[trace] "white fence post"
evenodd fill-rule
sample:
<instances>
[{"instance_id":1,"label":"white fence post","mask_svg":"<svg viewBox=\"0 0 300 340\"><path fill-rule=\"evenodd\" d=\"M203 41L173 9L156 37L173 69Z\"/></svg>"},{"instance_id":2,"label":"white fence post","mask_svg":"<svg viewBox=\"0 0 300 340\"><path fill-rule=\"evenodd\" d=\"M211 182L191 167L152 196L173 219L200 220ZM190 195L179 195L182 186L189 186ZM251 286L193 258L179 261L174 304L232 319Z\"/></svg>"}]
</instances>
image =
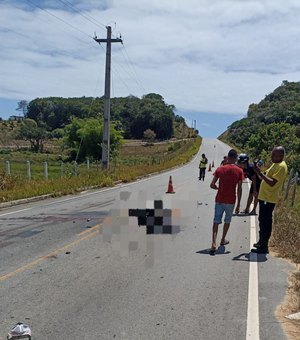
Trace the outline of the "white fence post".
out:
<instances>
[{"instance_id":1,"label":"white fence post","mask_svg":"<svg viewBox=\"0 0 300 340\"><path fill-rule=\"evenodd\" d=\"M6 173L7 175L11 175L10 166L10 161L7 160L6 163Z\"/></svg>"},{"instance_id":2,"label":"white fence post","mask_svg":"<svg viewBox=\"0 0 300 340\"><path fill-rule=\"evenodd\" d=\"M64 163L65 162L61 161L61 178L63 178L64 174Z\"/></svg>"},{"instance_id":3,"label":"white fence post","mask_svg":"<svg viewBox=\"0 0 300 340\"><path fill-rule=\"evenodd\" d=\"M294 181L295 179L294 186L292 196L292 207L294 204L296 194L296 190L298 182L298 172L296 172L295 177Z\"/></svg>"},{"instance_id":4,"label":"white fence post","mask_svg":"<svg viewBox=\"0 0 300 340\"><path fill-rule=\"evenodd\" d=\"M28 179L31 179L31 173L30 162L28 159L27 164L27 175Z\"/></svg>"},{"instance_id":5,"label":"white fence post","mask_svg":"<svg viewBox=\"0 0 300 340\"><path fill-rule=\"evenodd\" d=\"M48 179L48 164L45 160L44 165L44 177L47 181Z\"/></svg>"}]
</instances>

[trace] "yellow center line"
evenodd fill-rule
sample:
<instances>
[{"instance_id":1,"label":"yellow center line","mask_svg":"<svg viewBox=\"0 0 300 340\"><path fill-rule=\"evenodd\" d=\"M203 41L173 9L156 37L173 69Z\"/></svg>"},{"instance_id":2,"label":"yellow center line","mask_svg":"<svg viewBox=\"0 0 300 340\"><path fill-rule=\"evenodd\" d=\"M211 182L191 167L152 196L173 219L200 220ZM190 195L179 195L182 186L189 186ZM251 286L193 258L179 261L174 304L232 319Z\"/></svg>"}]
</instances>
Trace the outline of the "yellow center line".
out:
<instances>
[{"instance_id":1,"label":"yellow center line","mask_svg":"<svg viewBox=\"0 0 300 340\"><path fill-rule=\"evenodd\" d=\"M89 233L94 230L100 227L101 225L102 224L98 224L86 230L81 232L78 234L76 235L80 235L80 236L85 234L88 233Z\"/></svg>"},{"instance_id":2,"label":"yellow center line","mask_svg":"<svg viewBox=\"0 0 300 340\"><path fill-rule=\"evenodd\" d=\"M2 276L0 276L0 282L8 279L14 276L19 273L31 268L36 265L52 256L58 255L60 253L84 240L96 235L99 231L97 230L93 232L92 232L87 235L64 246L46 255L42 256L23 266L17 269Z\"/></svg>"}]
</instances>

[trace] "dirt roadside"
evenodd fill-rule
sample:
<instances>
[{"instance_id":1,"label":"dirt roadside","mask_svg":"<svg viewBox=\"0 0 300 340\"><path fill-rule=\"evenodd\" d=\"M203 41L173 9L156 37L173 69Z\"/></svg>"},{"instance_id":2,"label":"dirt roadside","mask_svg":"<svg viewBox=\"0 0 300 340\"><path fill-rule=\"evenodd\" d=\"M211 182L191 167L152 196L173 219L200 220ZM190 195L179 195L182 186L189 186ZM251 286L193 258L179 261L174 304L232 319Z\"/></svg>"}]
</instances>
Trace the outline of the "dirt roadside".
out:
<instances>
[{"instance_id":1,"label":"dirt roadside","mask_svg":"<svg viewBox=\"0 0 300 340\"><path fill-rule=\"evenodd\" d=\"M288 277L288 287L286 291L284 301L277 308L275 312L275 316L280 323L286 335L289 340L300 340L300 320L291 320L286 317L292 314L299 312L300 300L300 293L299 295L300 287L300 264L296 264L289 260L280 257L276 251L272 246L271 251L271 255L275 257L279 257L293 266L294 268L290 273Z\"/></svg>"}]
</instances>

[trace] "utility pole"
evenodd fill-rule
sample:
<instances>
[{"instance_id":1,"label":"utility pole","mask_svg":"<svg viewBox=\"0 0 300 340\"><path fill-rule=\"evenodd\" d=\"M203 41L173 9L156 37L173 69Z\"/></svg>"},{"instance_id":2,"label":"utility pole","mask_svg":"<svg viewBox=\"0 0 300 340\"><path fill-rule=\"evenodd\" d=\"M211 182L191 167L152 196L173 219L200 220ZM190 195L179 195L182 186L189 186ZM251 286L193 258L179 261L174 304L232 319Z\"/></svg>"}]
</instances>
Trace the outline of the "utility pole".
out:
<instances>
[{"instance_id":1,"label":"utility pole","mask_svg":"<svg viewBox=\"0 0 300 340\"><path fill-rule=\"evenodd\" d=\"M111 26L107 26L107 39L99 39L95 36L94 40L99 43L106 43L106 63L105 78L104 109L104 117L103 136L103 140L101 145L102 147L102 168L109 170L110 145L110 90L111 84L110 86L111 76L111 43L115 42L119 42L123 43L121 38L117 38L113 39L111 37Z\"/></svg>"}]
</instances>

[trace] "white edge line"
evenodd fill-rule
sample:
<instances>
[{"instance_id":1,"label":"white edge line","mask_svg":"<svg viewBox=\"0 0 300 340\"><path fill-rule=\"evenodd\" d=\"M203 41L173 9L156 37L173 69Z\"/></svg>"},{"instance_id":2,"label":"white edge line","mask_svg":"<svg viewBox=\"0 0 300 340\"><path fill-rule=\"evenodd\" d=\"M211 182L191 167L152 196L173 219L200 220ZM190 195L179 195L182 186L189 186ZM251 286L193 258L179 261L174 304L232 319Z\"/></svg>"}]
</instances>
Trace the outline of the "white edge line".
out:
<instances>
[{"instance_id":1,"label":"white edge line","mask_svg":"<svg viewBox=\"0 0 300 340\"><path fill-rule=\"evenodd\" d=\"M249 275L248 298L247 323L246 340L259 340L259 313L258 290L258 273L257 254L250 252L249 259ZM256 241L256 229L255 216L250 216L250 249Z\"/></svg>"}]
</instances>

